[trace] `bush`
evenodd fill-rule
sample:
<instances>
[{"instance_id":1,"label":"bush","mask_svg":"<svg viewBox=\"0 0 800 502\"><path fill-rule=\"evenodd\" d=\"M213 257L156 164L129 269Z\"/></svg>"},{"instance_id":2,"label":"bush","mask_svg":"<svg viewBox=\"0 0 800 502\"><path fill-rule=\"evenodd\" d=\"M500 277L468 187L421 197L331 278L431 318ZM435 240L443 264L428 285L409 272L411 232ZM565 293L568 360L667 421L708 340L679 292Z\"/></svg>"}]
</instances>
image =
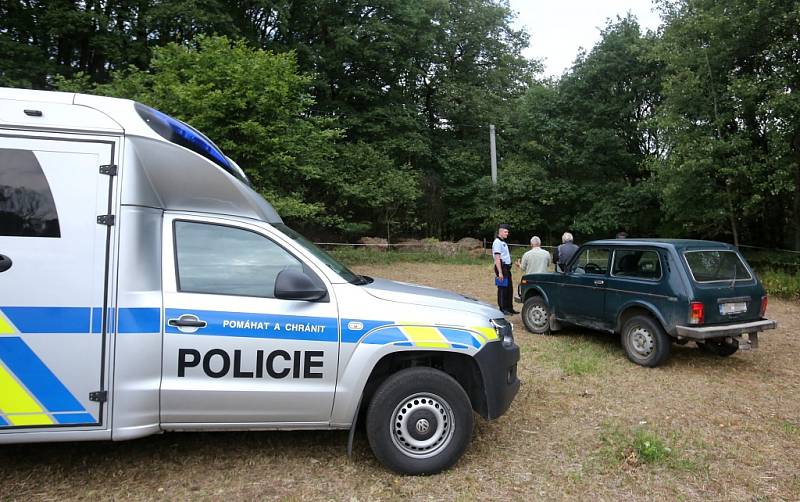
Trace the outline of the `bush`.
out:
<instances>
[{"instance_id":1,"label":"bush","mask_svg":"<svg viewBox=\"0 0 800 502\"><path fill-rule=\"evenodd\" d=\"M489 254L476 256L466 252L458 252L446 255L437 250L425 251L406 251L394 249L387 250L383 249L359 248L353 248L344 246L334 248L327 251L338 260L349 266L359 265L388 264L403 262L459 264L491 266L491 258Z\"/></svg>"},{"instance_id":2,"label":"bush","mask_svg":"<svg viewBox=\"0 0 800 502\"><path fill-rule=\"evenodd\" d=\"M784 271L767 269L768 270L758 273L768 295L781 298L792 299L796 299L800 298L800 274L792 274Z\"/></svg>"}]
</instances>

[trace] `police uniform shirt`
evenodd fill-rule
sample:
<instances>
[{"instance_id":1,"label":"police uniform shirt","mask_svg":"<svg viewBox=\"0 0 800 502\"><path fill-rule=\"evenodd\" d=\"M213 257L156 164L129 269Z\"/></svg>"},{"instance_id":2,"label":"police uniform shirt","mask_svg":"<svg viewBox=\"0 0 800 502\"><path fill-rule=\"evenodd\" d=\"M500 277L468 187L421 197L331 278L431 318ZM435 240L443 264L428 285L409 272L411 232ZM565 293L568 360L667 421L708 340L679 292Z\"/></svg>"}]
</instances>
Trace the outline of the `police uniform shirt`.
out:
<instances>
[{"instance_id":1,"label":"police uniform shirt","mask_svg":"<svg viewBox=\"0 0 800 502\"><path fill-rule=\"evenodd\" d=\"M511 265L511 257L507 243L500 238L496 238L493 243L492 248L492 254L500 254L500 258L502 263L506 265Z\"/></svg>"}]
</instances>

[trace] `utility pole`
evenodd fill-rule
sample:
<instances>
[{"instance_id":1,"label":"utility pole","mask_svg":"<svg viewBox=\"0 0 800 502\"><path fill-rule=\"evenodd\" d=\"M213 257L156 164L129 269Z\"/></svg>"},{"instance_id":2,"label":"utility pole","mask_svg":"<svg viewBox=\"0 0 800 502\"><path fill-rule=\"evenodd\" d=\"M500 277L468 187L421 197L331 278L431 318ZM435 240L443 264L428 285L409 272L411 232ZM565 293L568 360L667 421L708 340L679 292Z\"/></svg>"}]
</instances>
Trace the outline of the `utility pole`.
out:
<instances>
[{"instance_id":1,"label":"utility pole","mask_svg":"<svg viewBox=\"0 0 800 502\"><path fill-rule=\"evenodd\" d=\"M492 184L495 185L497 184L497 163L496 156L495 133L495 127L494 123L489 125L490 135L490 148L491 168L491 172Z\"/></svg>"}]
</instances>

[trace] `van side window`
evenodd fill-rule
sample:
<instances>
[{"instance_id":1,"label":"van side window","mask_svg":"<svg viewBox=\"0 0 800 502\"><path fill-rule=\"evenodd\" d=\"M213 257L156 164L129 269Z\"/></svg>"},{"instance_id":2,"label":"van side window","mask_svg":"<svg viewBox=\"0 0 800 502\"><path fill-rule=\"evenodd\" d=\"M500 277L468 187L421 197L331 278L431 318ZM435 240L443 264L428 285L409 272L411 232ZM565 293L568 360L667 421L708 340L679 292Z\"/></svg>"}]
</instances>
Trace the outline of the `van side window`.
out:
<instances>
[{"instance_id":1,"label":"van side window","mask_svg":"<svg viewBox=\"0 0 800 502\"><path fill-rule=\"evenodd\" d=\"M254 232L223 225L175 221L175 237L178 290L182 292L274 298L274 286L277 274L288 267L302 271L303 267L300 261L274 242Z\"/></svg>"},{"instance_id":2,"label":"van side window","mask_svg":"<svg viewBox=\"0 0 800 502\"><path fill-rule=\"evenodd\" d=\"M60 237L60 229L56 206L48 182L36 157L32 151L26 150L0 148L0 236L35 237Z\"/></svg>"}]
</instances>

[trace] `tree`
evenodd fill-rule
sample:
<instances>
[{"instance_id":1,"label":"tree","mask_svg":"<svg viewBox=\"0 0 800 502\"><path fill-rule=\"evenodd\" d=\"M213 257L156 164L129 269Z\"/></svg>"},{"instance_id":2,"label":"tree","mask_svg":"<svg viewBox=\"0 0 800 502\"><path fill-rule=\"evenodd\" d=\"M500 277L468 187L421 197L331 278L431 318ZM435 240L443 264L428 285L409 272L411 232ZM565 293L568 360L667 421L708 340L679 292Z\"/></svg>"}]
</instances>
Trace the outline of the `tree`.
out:
<instances>
[{"instance_id":1,"label":"tree","mask_svg":"<svg viewBox=\"0 0 800 502\"><path fill-rule=\"evenodd\" d=\"M634 18L624 18L608 24L602 34L602 39L589 53L579 56L571 70L558 81L532 86L516 104L511 121L510 136L513 152L502 171L499 193L503 194L500 205L509 209L508 220L516 211L522 229L554 238L569 228L584 238L609 236L622 229L637 235L650 235L658 218L658 202L648 166L659 155L658 134L647 122L653 117L660 98L661 65L651 57L656 36L649 34L642 35Z\"/></svg>"},{"instance_id":2,"label":"tree","mask_svg":"<svg viewBox=\"0 0 800 502\"><path fill-rule=\"evenodd\" d=\"M793 246L800 248L800 181L798 110L798 86L800 82L798 40L800 3L769 0L756 2L741 0L722 3L709 0L688 0L664 5L667 23L662 39L660 53L668 72L664 86L664 105L659 114L659 126L663 129L668 153L657 172L666 214L679 228L692 234L712 237L729 236L737 243L743 240L779 246L789 242L788 233L794 232Z\"/></svg>"},{"instance_id":3,"label":"tree","mask_svg":"<svg viewBox=\"0 0 800 502\"><path fill-rule=\"evenodd\" d=\"M188 123L205 133L229 156L242 166L254 185L288 221L305 222L314 221L323 226L335 226L342 221L328 212L327 202L336 198L336 192L325 197L319 195L342 185L332 174L336 153L333 142L342 135L330 120L306 115L313 99L305 92L310 78L299 74L292 53L276 54L250 48L242 41L231 42L226 37L199 37L191 44L171 44L154 50L150 69L145 72L134 67L113 73L111 83L94 86L93 92L136 100L154 107Z\"/></svg>"}]
</instances>

